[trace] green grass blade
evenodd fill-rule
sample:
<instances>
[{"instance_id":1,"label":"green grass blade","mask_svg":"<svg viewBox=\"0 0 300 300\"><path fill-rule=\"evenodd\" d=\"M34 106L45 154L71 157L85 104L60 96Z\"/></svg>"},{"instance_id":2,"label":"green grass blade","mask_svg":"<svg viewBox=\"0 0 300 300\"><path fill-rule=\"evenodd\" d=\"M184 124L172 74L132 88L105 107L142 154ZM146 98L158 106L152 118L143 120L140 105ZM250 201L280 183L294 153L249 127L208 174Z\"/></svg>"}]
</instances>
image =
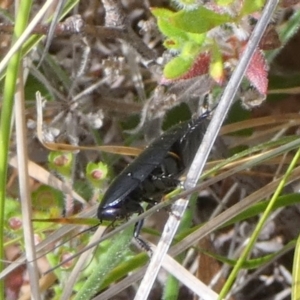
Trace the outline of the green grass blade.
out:
<instances>
[{"instance_id":1,"label":"green grass blade","mask_svg":"<svg viewBox=\"0 0 300 300\"><path fill-rule=\"evenodd\" d=\"M295 167L299 159L300 155L300 148L295 155L288 169L280 183L277 188L265 211L251 236L248 244L242 253L240 257L227 280L219 295L219 299L223 299L228 293L244 263L249 255L256 241L274 206L287 181L288 178Z\"/></svg>"},{"instance_id":2,"label":"green grass blade","mask_svg":"<svg viewBox=\"0 0 300 300\"><path fill-rule=\"evenodd\" d=\"M293 300L297 300L300 299L300 257L300 236L299 234L296 244L296 246L294 254L293 269L293 276L292 295L291 299Z\"/></svg>"},{"instance_id":3,"label":"green grass blade","mask_svg":"<svg viewBox=\"0 0 300 300\"><path fill-rule=\"evenodd\" d=\"M265 211L267 207L269 202L268 201L264 201L256 204L249 208L244 211L223 225L222 228L242 221L251 217L253 217L257 216ZM273 211L280 208L289 206L297 204L299 204L300 201L299 194L294 193L296 194L289 194L278 197L277 201L276 202L272 208L272 212Z\"/></svg>"},{"instance_id":4,"label":"green grass blade","mask_svg":"<svg viewBox=\"0 0 300 300\"><path fill-rule=\"evenodd\" d=\"M243 263L242 268L247 269L256 269L272 261L281 256L287 252L291 249L295 247L296 243L296 240L292 240L281 249L279 251L269 254L256 258L247 260ZM223 263L229 264L230 266L234 267L234 266L237 262L237 260L229 259L227 257L223 256L204 250L199 249L200 252L205 254Z\"/></svg>"},{"instance_id":5,"label":"green grass blade","mask_svg":"<svg viewBox=\"0 0 300 300\"><path fill-rule=\"evenodd\" d=\"M3 261L4 255L4 234L3 230L4 226L4 216L6 192L7 168L11 126L12 122L12 114L16 84L21 58L21 50L18 50L13 56L9 62L6 72L3 95L3 103L1 112L0 127L0 229L0 271L2 271L4 267ZM32 2L31 0L24 1L20 1L20 4L16 19L13 41L15 41L22 33L25 29L27 25L31 8ZM0 298L4 300L4 282L0 280Z\"/></svg>"}]
</instances>

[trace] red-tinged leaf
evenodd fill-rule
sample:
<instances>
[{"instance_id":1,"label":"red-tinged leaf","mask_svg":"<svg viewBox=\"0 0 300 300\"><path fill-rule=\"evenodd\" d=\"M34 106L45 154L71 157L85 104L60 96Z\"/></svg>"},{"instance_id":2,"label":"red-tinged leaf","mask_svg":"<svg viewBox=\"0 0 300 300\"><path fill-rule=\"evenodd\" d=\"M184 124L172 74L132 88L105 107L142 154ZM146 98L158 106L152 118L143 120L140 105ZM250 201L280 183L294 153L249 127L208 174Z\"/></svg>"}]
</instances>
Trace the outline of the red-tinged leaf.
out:
<instances>
[{"instance_id":1,"label":"red-tinged leaf","mask_svg":"<svg viewBox=\"0 0 300 300\"><path fill-rule=\"evenodd\" d=\"M207 53L202 53L195 59L194 63L188 71L187 73L180 77L180 79L188 79L193 78L197 76L203 75L208 73L209 69L210 59L211 61L210 55Z\"/></svg>"},{"instance_id":2,"label":"red-tinged leaf","mask_svg":"<svg viewBox=\"0 0 300 300\"><path fill-rule=\"evenodd\" d=\"M246 76L250 82L262 95L266 95L268 86L268 77L267 79L268 74L267 70L268 70L267 64L262 52L258 49L257 49L254 54L254 55L246 72Z\"/></svg>"},{"instance_id":3,"label":"red-tinged leaf","mask_svg":"<svg viewBox=\"0 0 300 300\"><path fill-rule=\"evenodd\" d=\"M206 53L201 53L194 61L194 62L188 70L183 74L176 77L171 78L166 76L161 80L161 84L168 84L175 81L180 80L190 79L201 75L207 74L209 70L210 59L210 55ZM173 67L176 68L176 66Z\"/></svg>"}]
</instances>

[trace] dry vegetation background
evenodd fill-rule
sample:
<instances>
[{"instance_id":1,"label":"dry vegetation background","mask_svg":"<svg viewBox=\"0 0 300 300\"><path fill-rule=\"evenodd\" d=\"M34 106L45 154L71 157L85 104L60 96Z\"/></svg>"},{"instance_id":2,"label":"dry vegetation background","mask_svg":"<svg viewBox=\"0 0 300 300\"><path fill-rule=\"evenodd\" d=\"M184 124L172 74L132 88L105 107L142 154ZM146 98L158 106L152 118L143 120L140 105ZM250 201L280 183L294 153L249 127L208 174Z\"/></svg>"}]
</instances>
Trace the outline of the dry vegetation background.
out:
<instances>
[{"instance_id":1,"label":"dry vegetation background","mask_svg":"<svg viewBox=\"0 0 300 300\"><path fill-rule=\"evenodd\" d=\"M150 7L176 8L168 1L92 0L79 2L61 21L57 20L51 28L45 15L43 25L36 26L31 33L45 37L26 54L24 60L24 90L26 125L27 131L26 142L30 180L28 182L34 214L28 218L54 218L92 211L89 216L95 212L100 191L88 187L85 168L88 162L104 161L110 168L109 177L102 184L102 190L106 189L112 179L133 159L129 156L121 156L96 150L83 150L75 152L70 174L65 177L59 176L49 166L47 145L54 150L66 150L67 145L77 146L116 145L143 147L170 125L190 118L202 103L202 97L213 85L208 76L200 76L181 82L173 82L167 88L160 85L164 64L171 58L163 46L164 37L157 28L156 19L151 12ZM240 101L236 102L227 119L227 123L242 122L226 128L217 140L209 161L223 160L240 151L272 141L282 141L286 136L296 140L299 132L300 34L294 30L295 35L285 44L279 44L278 54L272 61L268 74L270 84L266 101L251 110L246 110ZM282 300L291 299L291 288L298 283L293 281L292 276L295 242L299 234L300 222L300 213L297 195L299 191L299 179L296 175L291 184L286 184L281 195L292 195L293 204L283 204L271 213L251 253L251 259L263 257L262 262L251 260L252 268L242 269L228 297L233 300L271 299ZM187 270L219 292L264 210L259 208L251 216L205 236L179 258ZM193 227L209 220L258 191L263 191L255 201L270 199L276 187L263 193L265 186L283 176L293 156L293 150L226 178L201 191L194 212ZM13 161L20 143L13 128L10 146L10 164L6 191L9 209L5 217L5 260L10 261L23 258L23 253L27 251L23 241L22 223L20 207L13 202L18 202L20 190L18 183L23 179ZM67 237L57 229L69 225L42 225L36 222L34 228L36 241L41 241L54 234L56 239L47 243L45 248L56 257L45 257L38 259L37 272L38 276L68 256L82 249L94 232L87 232L68 242L63 250L51 249L82 230L79 225ZM30 299L28 270L23 264L5 277L5 299ZM0 53L3 58L10 48L14 21L7 16L13 14L15 4L1 2ZM44 276L46 283L40 283L42 299L61 299L69 269ZM277 33L299 10L298 3L288 3L287 7L279 7L272 22ZM36 108L36 94L38 90L44 99L43 114L43 146L37 136L38 122ZM145 226L161 232L169 211L162 210L147 219ZM164 288L167 284L167 271L161 271L148 299L161 299ZM109 298L113 299L133 299L139 283L139 278L125 289ZM49 184L59 190L54 175L76 194L57 193L44 186ZM188 287L180 285L178 299L197 299ZM146 261L147 255L134 246L123 252L128 260L141 254ZM100 267L91 262L79 279L76 289L80 289L91 269ZM44 3L40 1L34 1L30 16L34 16ZM60 2L54 0L51 9L47 12L48 16L56 13ZM155 234L147 232L146 240L156 241ZM246 129L243 134L233 134L245 125ZM266 146L254 154L260 154L270 149ZM48 172L41 176L39 167ZM90 201L83 204L79 202L78 198ZM202 254L203 249L214 255ZM103 247L93 257L102 254ZM283 249L291 240L293 245ZM115 282L112 278L110 288L114 287ZM222 173L219 169L212 177ZM229 164L225 170L235 167ZM168 295L167 300L175 299Z\"/></svg>"}]
</instances>

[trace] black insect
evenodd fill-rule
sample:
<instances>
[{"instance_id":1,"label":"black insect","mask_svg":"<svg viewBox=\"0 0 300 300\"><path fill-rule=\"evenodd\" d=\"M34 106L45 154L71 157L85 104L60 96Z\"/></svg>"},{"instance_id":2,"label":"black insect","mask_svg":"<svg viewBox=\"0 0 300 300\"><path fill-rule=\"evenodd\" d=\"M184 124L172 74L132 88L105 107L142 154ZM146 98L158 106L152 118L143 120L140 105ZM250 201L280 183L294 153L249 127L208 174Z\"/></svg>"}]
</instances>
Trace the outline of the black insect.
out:
<instances>
[{"instance_id":1,"label":"black insect","mask_svg":"<svg viewBox=\"0 0 300 300\"><path fill-rule=\"evenodd\" d=\"M155 204L160 200L162 196L175 188L179 183L179 178L185 170L191 163L202 140L208 124L208 118L209 113L205 113L196 119L178 124L168 130L148 146L133 162L126 167L112 183L106 192L98 208L97 217L101 220L113 221L127 219L134 213L142 214L143 210L140 202L147 202L150 206ZM143 246L147 247L142 240L138 238L143 222L139 221L135 227L134 236Z\"/></svg>"}]
</instances>

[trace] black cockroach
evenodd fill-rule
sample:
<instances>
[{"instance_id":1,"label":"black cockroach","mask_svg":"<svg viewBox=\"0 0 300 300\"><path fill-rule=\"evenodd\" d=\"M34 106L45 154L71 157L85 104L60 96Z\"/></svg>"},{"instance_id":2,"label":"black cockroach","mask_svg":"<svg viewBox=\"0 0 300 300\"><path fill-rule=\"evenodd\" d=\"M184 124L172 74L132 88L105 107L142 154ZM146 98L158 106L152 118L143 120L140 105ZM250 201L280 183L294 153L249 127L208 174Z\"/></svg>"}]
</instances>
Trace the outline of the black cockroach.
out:
<instances>
[{"instance_id":1,"label":"black cockroach","mask_svg":"<svg viewBox=\"0 0 300 300\"><path fill-rule=\"evenodd\" d=\"M169 129L153 142L130 164L120 173L112 183L106 192L98 208L97 215L100 221L113 221L127 219L134 213L140 213L144 212L140 202L146 202L153 206L162 196L175 188L179 183L179 178L185 170L191 163L202 140L208 124L207 118L210 113L205 113L196 119L187 122L183 122ZM139 234L144 221L140 221L135 225L134 236L143 246L147 247L143 241L139 238Z\"/></svg>"},{"instance_id":2,"label":"black cockroach","mask_svg":"<svg viewBox=\"0 0 300 300\"><path fill-rule=\"evenodd\" d=\"M142 214L144 212L140 202L146 202L154 206L162 196L175 188L179 183L179 178L186 169L191 163L200 145L209 122L207 118L211 113L206 113L195 119L188 122L183 122L169 129L152 143L126 168L120 173L112 183L106 192L98 208L97 215L100 221L112 221L128 219L134 213ZM134 233L135 238L146 250L150 250L149 246L138 237L144 220L136 222ZM52 271L58 267L76 257L77 253L47 272ZM53 222L53 219L48 220Z\"/></svg>"}]
</instances>

